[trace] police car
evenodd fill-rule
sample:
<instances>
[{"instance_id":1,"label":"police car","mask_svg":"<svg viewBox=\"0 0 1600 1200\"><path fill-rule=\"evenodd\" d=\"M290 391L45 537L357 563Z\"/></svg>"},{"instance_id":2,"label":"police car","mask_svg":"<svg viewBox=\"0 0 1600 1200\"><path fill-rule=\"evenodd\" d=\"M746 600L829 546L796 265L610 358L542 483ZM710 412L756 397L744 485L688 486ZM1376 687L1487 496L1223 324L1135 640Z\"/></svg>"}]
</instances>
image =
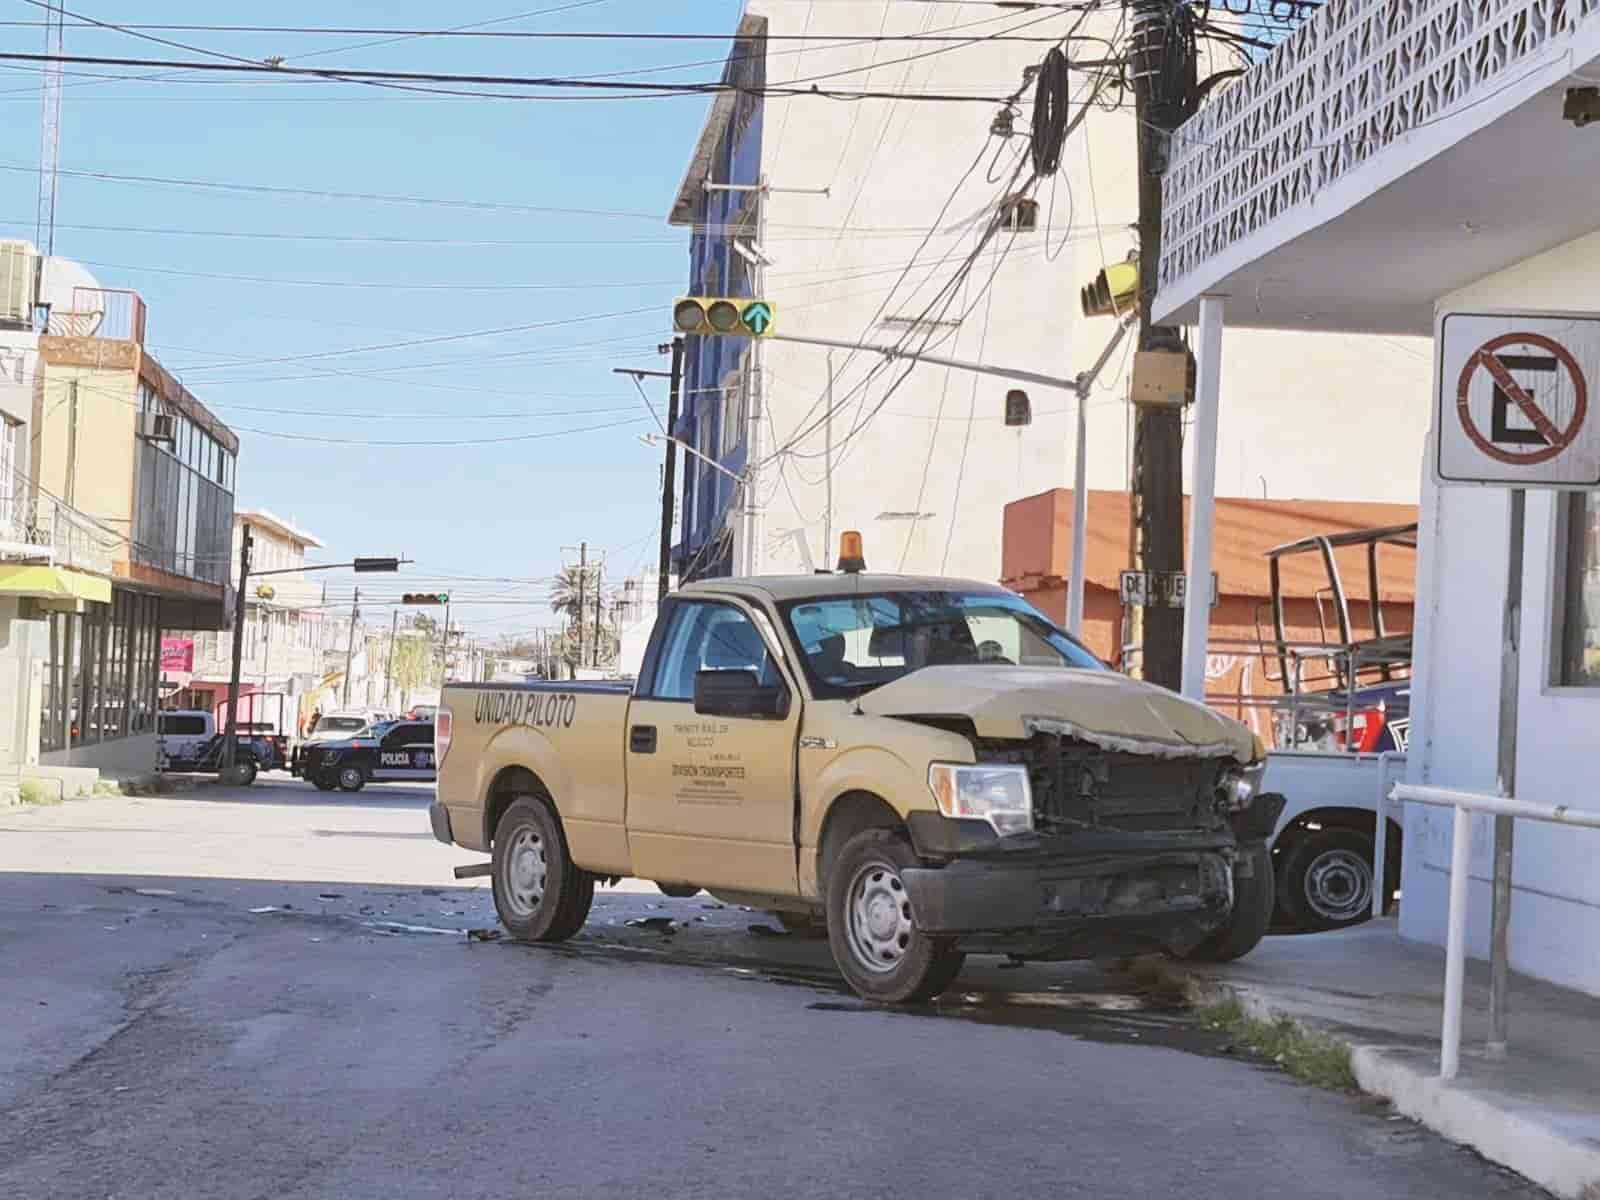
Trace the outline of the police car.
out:
<instances>
[{"instance_id":1,"label":"police car","mask_svg":"<svg viewBox=\"0 0 1600 1200\"><path fill-rule=\"evenodd\" d=\"M360 791L368 782L407 781L433 781L436 777L433 722L402 721L384 725L376 725L351 738L310 743L303 749L302 774L320 790Z\"/></svg>"}]
</instances>

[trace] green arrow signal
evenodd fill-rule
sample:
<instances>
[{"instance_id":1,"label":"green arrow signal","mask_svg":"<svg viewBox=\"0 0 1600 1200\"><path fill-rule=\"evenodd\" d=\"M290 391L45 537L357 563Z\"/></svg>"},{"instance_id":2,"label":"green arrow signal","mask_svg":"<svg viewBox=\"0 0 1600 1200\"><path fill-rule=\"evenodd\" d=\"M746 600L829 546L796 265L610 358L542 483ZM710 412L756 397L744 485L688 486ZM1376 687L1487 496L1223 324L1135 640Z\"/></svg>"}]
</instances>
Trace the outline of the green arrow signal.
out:
<instances>
[{"instance_id":1,"label":"green arrow signal","mask_svg":"<svg viewBox=\"0 0 1600 1200\"><path fill-rule=\"evenodd\" d=\"M773 319L771 308L765 301L756 301L745 307L741 314L742 321L755 335L760 336L771 326Z\"/></svg>"}]
</instances>

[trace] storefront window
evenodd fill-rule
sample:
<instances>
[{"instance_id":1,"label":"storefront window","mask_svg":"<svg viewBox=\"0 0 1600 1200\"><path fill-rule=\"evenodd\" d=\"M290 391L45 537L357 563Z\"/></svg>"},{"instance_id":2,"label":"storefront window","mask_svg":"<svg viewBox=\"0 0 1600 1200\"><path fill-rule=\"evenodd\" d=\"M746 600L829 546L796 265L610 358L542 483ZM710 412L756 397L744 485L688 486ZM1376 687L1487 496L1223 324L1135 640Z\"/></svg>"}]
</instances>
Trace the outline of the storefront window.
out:
<instances>
[{"instance_id":1,"label":"storefront window","mask_svg":"<svg viewBox=\"0 0 1600 1200\"><path fill-rule=\"evenodd\" d=\"M40 749L47 752L88 745L153 730L159 675L160 614L158 598L118 590L111 605L89 604L83 614L55 613L49 617L49 659L44 668Z\"/></svg>"},{"instance_id":2,"label":"storefront window","mask_svg":"<svg viewBox=\"0 0 1600 1200\"><path fill-rule=\"evenodd\" d=\"M1562 608L1561 652L1557 681L1561 686L1600 688L1600 492L1568 496L1564 515L1566 552L1565 593Z\"/></svg>"}]
</instances>

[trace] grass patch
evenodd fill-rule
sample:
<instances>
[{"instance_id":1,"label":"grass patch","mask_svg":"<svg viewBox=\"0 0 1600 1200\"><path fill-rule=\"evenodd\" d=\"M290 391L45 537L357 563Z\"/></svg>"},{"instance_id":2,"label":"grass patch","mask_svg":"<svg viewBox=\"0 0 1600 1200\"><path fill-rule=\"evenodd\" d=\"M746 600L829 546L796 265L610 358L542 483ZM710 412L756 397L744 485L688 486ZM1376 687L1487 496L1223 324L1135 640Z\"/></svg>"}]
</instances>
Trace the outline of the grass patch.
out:
<instances>
[{"instance_id":1,"label":"grass patch","mask_svg":"<svg viewBox=\"0 0 1600 1200\"><path fill-rule=\"evenodd\" d=\"M1348 1047L1331 1036L1306 1029L1287 1018L1265 1021L1248 1016L1236 999L1230 998L1200 1008L1198 1015L1207 1028L1226 1032L1234 1038L1236 1048L1255 1057L1275 1063L1296 1079L1326 1089L1344 1091L1357 1090Z\"/></svg>"},{"instance_id":2,"label":"grass patch","mask_svg":"<svg viewBox=\"0 0 1600 1200\"><path fill-rule=\"evenodd\" d=\"M93 788L92 795L97 796L120 796L124 794L123 790L120 784L114 781L101 780L96 782Z\"/></svg>"},{"instance_id":3,"label":"grass patch","mask_svg":"<svg viewBox=\"0 0 1600 1200\"><path fill-rule=\"evenodd\" d=\"M1170 960L1157 954L1120 960L1115 968L1129 991L1146 999L1173 1009L1188 1009L1196 1007L1200 1000L1198 989L1192 977Z\"/></svg>"},{"instance_id":4,"label":"grass patch","mask_svg":"<svg viewBox=\"0 0 1600 1200\"><path fill-rule=\"evenodd\" d=\"M62 803L61 789L53 781L30 778L21 780L19 787L20 800L24 804L40 806L56 805Z\"/></svg>"}]
</instances>

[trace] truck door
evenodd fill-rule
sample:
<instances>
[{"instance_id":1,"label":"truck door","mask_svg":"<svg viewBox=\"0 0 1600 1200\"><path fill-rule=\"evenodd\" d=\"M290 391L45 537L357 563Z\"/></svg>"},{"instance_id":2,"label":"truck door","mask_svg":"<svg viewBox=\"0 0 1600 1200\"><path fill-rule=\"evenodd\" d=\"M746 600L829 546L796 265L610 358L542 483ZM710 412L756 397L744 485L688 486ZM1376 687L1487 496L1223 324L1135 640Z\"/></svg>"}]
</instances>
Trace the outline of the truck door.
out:
<instances>
[{"instance_id":1,"label":"truck door","mask_svg":"<svg viewBox=\"0 0 1600 1200\"><path fill-rule=\"evenodd\" d=\"M678 600L665 615L659 654L637 686L627 720L627 828L634 873L641 878L785 895L797 894L794 832L796 748L800 715L799 695L749 612L731 601ZM709 717L695 713L695 678L701 670L752 670L762 682L787 687L790 698L786 717Z\"/></svg>"}]
</instances>

